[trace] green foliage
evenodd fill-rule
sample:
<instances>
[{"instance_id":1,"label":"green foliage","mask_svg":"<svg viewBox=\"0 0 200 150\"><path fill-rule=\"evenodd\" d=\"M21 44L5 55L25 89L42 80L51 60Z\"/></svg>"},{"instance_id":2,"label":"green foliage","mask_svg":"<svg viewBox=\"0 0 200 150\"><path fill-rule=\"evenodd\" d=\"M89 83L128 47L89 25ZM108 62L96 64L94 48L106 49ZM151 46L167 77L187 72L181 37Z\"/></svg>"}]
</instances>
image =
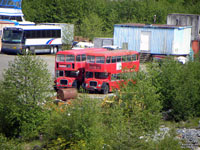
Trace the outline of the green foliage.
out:
<instances>
[{"instance_id":1,"label":"green foliage","mask_svg":"<svg viewBox=\"0 0 200 150\"><path fill-rule=\"evenodd\" d=\"M10 149L15 150L21 150L21 145L18 143L12 140L8 140L6 137L1 134L0 135L0 146L1 150L12 150Z\"/></svg>"},{"instance_id":2,"label":"green foliage","mask_svg":"<svg viewBox=\"0 0 200 150\"><path fill-rule=\"evenodd\" d=\"M200 73L198 68L200 67L200 63L198 61L192 62L186 63L188 64L183 65L173 60L167 59L169 60L164 61L160 67L154 66L150 68L151 70L151 76L155 76L152 78L154 78L153 82L158 91L157 92L161 94L160 100L162 103L164 112L165 111L169 111L169 119L172 119L176 121L185 120L189 119L191 117L198 116L200 112L199 105L200 101L199 100L200 92L199 94L200 86Z\"/></svg>"},{"instance_id":3,"label":"green foliage","mask_svg":"<svg viewBox=\"0 0 200 150\"><path fill-rule=\"evenodd\" d=\"M40 130L40 126L43 122L47 116L47 111L43 108L44 104L48 100L51 95L51 87L52 83L51 76L46 67L46 64L40 59L35 56L27 55L17 56L14 61L9 64L9 68L3 73L4 79L0 83L0 88L2 89L0 92L0 133L4 133L7 137L20 136L24 138L31 138L37 136Z\"/></svg>"},{"instance_id":4,"label":"green foliage","mask_svg":"<svg viewBox=\"0 0 200 150\"><path fill-rule=\"evenodd\" d=\"M47 147L53 149L58 149L59 145L59 149L63 149L63 147L67 148L78 149L100 149L101 146L102 148L103 140L103 128L102 119L103 119L99 102L85 99L81 101L76 100L72 102L72 106L68 106L67 109L64 109L60 110L59 108L52 112L50 122L46 124L46 130L45 134L47 139L52 141L51 143L47 143Z\"/></svg>"},{"instance_id":5,"label":"green foliage","mask_svg":"<svg viewBox=\"0 0 200 150\"><path fill-rule=\"evenodd\" d=\"M139 0L141 1L135 0L86 0L24 0L22 5L26 20L37 22L52 22L67 23L71 23L75 24L75 35L82 35L91 38L101 36L108 37L112 36L113 32L113 25L121 23L154 23L154 15L156 15L156 24L166 24L166 18L169 13L180 13L199 14L200 1L194 0ZM98 27L96 31L94 31L94 26Z\"/></svg>"},{"instance_id":6,"label":"green foliage","mask_svg":"<svg viewBox=\"0 0 200 150\"><path fill-rule=\"evenodd\" d=\"M99 15L93 14L89 14L89 15L83 18L83 21L81 25L81 34L82 36L90 38L92 40L95 36L100 37L103 35L102 32L102 28L103 22L100 17L97 16Z\"/></svg>"},{"instance_id":7,"label":"green foliage","mask_svg":"<svg viewBox=\"0 0 200 150\"><path fill-rule=\"evenodd\" d=\"M159 121L161 116L160 115L161 105L159 100L160 96L157 92L156 88L154 86L151 81L152 80L151 76L149 76L143 72L139 72L139 73L131 79L135 82L128 82L128 86L126 86L120 90L118 98L120 102L121 101L122 101L121 105L122 105L125 112L130 118L129 119L134 122L134 127L136 128L137 127L142 133L154 131L159 128Z\"/></svg>"},{"instance_id":8,"label":"green foliage","mask_svg":"<svg viewBox=\"0 0 200 150\"><path fill-rule=\"evenodd\" d=\"M157 130L159 126L161 106L159 100L159 96L156 92L149 79L144 75L146 74L142 74L137 76L137 84L130 83L123 89L119 92L117 96L106 98L103 103L97 100L90 99L85 97L78 100L74 100L71 105L63 108L62 109L56 108L56 111L52 111L51 117L49 121L43 129L46 129L45 134L44 132L47 141L46 146L47 148L56 149L103 149L101 148L110 149L146 149L149 145L149 143L144 141L146 140L139 137L150 134L154 134L154 131Z\"/></svg>"}]
</instances>

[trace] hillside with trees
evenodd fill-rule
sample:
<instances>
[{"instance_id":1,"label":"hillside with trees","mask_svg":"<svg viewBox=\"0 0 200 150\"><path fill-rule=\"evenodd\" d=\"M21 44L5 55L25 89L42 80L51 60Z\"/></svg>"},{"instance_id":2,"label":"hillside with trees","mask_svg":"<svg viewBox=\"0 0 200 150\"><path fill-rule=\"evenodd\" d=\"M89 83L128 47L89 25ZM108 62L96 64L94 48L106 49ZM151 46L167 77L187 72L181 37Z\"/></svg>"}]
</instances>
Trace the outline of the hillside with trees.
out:
<instances>
[{"instance_id":1,"label":"hillside with trees","mask_svg":"<svg viewBox=\"0 0 200 150\"><path fill-rule=\"evenodd\" d=\"M67 23L71 23L75 25L75 35L87 37L91 39L94 37L112 37L113 33L113 25L121 23L153 23L154 19L154 15L156 15L156 24L166 24L166 18L169 13L181 13L196 14L200 14L200 1L196 0L23 0L22 7L23 12L25 15L26 20L37 22L48 22Z\"/></svg>"}]
</instances>

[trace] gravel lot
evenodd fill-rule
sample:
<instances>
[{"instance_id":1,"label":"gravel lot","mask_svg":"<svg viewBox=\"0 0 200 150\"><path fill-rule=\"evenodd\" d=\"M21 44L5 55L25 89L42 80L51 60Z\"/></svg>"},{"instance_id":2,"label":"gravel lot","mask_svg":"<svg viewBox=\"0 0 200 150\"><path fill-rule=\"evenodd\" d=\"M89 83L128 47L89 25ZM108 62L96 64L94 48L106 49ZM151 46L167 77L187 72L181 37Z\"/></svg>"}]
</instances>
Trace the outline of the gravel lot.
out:
<instances>
[{"instance_id":1,"label":"gravel lot","mask_svg":"<svg viewBox=\"0 0 200 150\"><path fill-rule=\"evenodd\" d=\"M0 80L4 79L3 78L3 77L2 73L4 72L4 70L8 68L8 66L9 62L13 61L16 56L17 58L17 55L9 55L0 53ZM53 78L54 76L54 67L55 59L55 55L37 55L37 57L40 57L42 59L46 62L48 66L48 69L51 73Z\"/></svg>"}]
</instances>

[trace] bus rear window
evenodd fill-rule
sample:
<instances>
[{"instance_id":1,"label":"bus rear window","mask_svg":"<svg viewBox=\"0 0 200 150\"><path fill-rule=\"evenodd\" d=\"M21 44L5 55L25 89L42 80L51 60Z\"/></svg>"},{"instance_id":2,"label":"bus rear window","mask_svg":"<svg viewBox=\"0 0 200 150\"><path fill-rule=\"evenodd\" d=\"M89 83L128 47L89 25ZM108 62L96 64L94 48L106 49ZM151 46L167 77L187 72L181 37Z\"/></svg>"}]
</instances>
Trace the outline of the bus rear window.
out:
<instances>
[{"instance_id":1,"label":"bus rear window","mask_svg":"<svg viewBox=\"0 0 200 150\"><path fill-rule=\"evenodd\" d=\"M101 63L101 64L105 63L105 57L96 57L96 63Z\"/></svg>"},{"instance_id":2,"label":"bus rear window","mask_svg":"<svg viewBox=\"0 0 200 150\"><path fill-rule=\"evenodd\" d=\"M66 55L66 62L74 62L75 60L75 56L73 55Z\"/></svg>"},{"instance_id":3,"label":"bus rear window","mask_svg":"<svg viewBox=\"0 0 200 150\"><path fill-rule=\"evenodd\" d=\"M62 55L57 55L56 60L58 62L64 62L64 57L66 56Z\"/></svg>"}]
</instances>

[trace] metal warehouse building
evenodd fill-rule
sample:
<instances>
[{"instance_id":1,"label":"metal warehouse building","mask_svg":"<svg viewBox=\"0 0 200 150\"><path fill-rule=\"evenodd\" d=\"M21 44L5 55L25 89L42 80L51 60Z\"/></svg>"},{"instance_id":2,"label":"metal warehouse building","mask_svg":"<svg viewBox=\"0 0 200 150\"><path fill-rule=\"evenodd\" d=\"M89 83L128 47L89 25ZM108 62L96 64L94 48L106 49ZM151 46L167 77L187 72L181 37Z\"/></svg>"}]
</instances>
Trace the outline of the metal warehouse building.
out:
<instances>
[{"instance_id":1,"label":"metal warehouse building","mask_svg":"<svg viewBox=\"0 0 200 150\"><path fill-rule=\"evenodd\" d=\"M134 24L118 24L114 25L114 45L121 47L124 49L133 50L144 53L148 53L158 55L187 55L190 53L191 31L191 26L179 26L169 25L147 24L136 24L132 23Z\"/></svg>"}]
</instances>

